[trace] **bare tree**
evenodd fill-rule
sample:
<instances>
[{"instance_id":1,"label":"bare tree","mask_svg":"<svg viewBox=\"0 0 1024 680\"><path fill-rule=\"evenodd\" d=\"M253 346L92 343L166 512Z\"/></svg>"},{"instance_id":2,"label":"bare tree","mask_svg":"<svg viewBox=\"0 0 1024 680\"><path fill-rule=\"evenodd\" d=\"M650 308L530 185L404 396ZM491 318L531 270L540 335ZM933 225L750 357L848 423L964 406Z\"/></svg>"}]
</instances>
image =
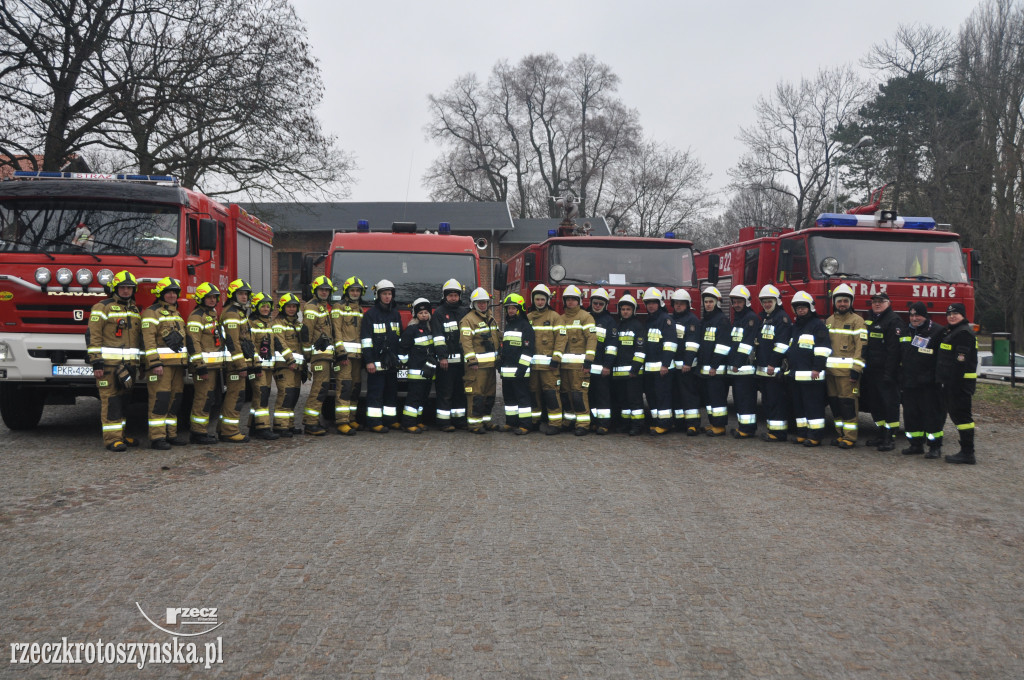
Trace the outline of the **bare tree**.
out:
<instances>
[{"instance_id":1,"label":"bare tree","mask_svg":"<svg viewBox=\"0 0 1024 680\"><path fill-rule=\"evenodd\" d=\"M947 29L920 24L906 25L900 24L892 38L882 43L876 43L861 63L867 68L882 73L887 77L910 76L923 76L930 80L941 80L949 75L956 61L956 41Z\"/></svg>"},{"instance_id":2,"label":"bare tree","mask_svg":"<svg viewBox=\"0 0 1024 680\"><path fill-rule=\"evenodd\" d=\"M770 231L778 231L792 226L794 219L794 205L783 192L776 190L768 190L758 187L736 187L728 201L722 216L722 226L730 238L736 238L740 228L749 226Z\"/></svg>"}]
</instances>

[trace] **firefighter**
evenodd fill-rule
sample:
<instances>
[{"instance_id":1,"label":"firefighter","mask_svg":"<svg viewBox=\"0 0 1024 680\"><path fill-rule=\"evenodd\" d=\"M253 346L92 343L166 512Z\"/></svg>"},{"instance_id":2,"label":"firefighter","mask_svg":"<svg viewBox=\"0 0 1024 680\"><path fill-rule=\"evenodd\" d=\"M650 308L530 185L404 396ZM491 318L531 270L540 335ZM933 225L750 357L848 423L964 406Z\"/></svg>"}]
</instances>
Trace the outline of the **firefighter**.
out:
<instances>
[{"instance_id":1,"label":"firefighter","mask_svg":"<svg viewBox=\"0 0 1024 680\"><path fill-rule=\"evenodd\" d=\"M249 437L241 432L245 399L245 382L247 378L254 380L261 371L255 364L255 348L248 322L248 308L251 286L243 279L235 279L227 287L228 301L221 313L220 321L223 340L230 357L225 362L223 375L226 387L218 428L220 440L235 443L249 442Z\"/></svg>"},{"instance_id":2,"label":"firefighter","mask_svg":"<svg viewBox=\"0 0 1024 680\"><path fill-rule=\"evenodd\" d=\"M495 368L500 335L497 323L489 311L489 296L485 289L479 287L471 293L471 309L460 322L460 332L462 351L465 361L464 389L467 397L467 419L469 432L482 435L488 429L497 429L491 426L491 414L494 405L496 389Z\"/></svg>"},{"instance_id":3,"label":"firefighter","mask_svg":"<svg viewBox=\"0 0 1024 680\"><path fill-rule=\"evenodd\" d=\"M535 286L531 294L532 305L528 317L534 330L536 342L531 373L531 391L533 407L532 412L534 427L538 427L546 435L556 435L560 433L563 419L559 395L560 376L559 371L560 353L556 353L556 342L561 331L561 316L550 307L551 290L542 283ZM542 424L541 420L546 413L547 422Z\"/></svg>"},{"instance_id":4,"label":"firefighter","mask_svg":"<svg viewBox=\"0 0 1024 680\"><path fill-rule=\"evenodd\" d=\"M402 332L402 324L400 314L394 301L396 287L390 280L382 279L375 286L375 302L364 314L361 326L362 355L368 375L367 396L367 426L370 431L382 434L399 427L397 408L398 398L398 386L399 344Z\"/></svg>"},{"instance_id":5,"label":"firefighter","mask_svg":"<svg viewBox=\"0 0 1024 680\"><path fill-rule=\"evenodd\" d=\"M745 285L737 285L730 292L730 303L733 318L730 332L731 346L728 374L732 380L733 401L737 416L738 426L731 431L733 437L738 439L755 438L757 431L757 404L756 361L755 348L761 323L759 318L751 306L751 293Z\"/></svg>"},{"instance_id":6,"label":"firefighter","mask_svg":"<svg viewBox=\"0 0 1024 680\"><path fill-rule=\"evenodd\" d=\"M730 338L731 323L720 307L722 295L716 287L712 286L703 290L701 294L703 313L699 334L699 346L697 358L703 383L702 395L710 424L704 429L707 436L721 436L725 434L728 421L727 408L728 387L727 368L729 364L731 351Z\"/></svg>"},{"instance_id":7,"label":"firefighter","mask_svg":"<svg viewBox=\"0 0 1024 680\"><path fill-rule=\"evenodd\" d=\"M797 429L795 443L810 447L820 446L825 427L825 371L827 360L831 353L829 333L823 321L816 315L812 296L804 291L797 291L790 302L795 316L789 348L786 353L794 416Z\"/></svg>"},{"instance_id":8,"label":"firefighter","mask_svg":"<svg viewBox=\"0 0 1024 680\"><path fill-rule=\"evenodd\" d=\"M589 376L596 354L597 339L593 317L582 308L582 292L576 285L568 285L562 295L564 309L561 322L562 326L556 346L556 354L560 354L560 385L564 430L573 429L576 436L583 436L589 433L590 421L589 394Z\"/></svg>"},{"instance_id":9,"label":"firefighter","mask_svg":"<svg viewBox=\"0 0 1024 680\"><path fill-rule=\"evenodd\" d=\"M360 426L356 414L361 384L362 360L362 347L360 337L363 312L361 299L366 287L359 278L353 276L346 279L342 285L342 303L332 306L331 317L335 351L334 374L336 388L335 409L335 422L337 433L344 435L355 435Z\"/></svg>"},{"instance_id":10,"label":"firefighter","mask_svg":"<svg viewBox=\"0 0 1024 680\"><path fill-rule=\"evenodd\" d=\"M255 349L255 377L251 380L252 394L252 434L257 438L270 441L277 439L281 436L273 432L270 408L270 394L277 363L285 361L285 351L290 359L291 350L282 345L279 335L275 332L272 317L273 299L262 291L252 295L251 312L249 319L249 327Z\"/></svg>"},{"instance_id":11,"label":"firefighter","mask_svg":"<svg viewBox=\"0 0 1024 680\"><path fill-rule=\"evenodd\" d=\"M301 301L296 295L285 292L278 301L278 313L275 318L273 327L275 337L279 339L283 350L281 358L275 361L274 377L277 389L274 411L274 433L286 438L302 433L303 429L295 426L295 410L300 394L303 365L305 361L301 336L304 322L300 315Z\"/></svg>"},{"instance_id":12,"label":"firefighter","mask_svg":"<svg viewBox=\"0 0 1024 680\"><path fill-rule=\"evenodd\" d=\"M788 350L792 331L792 321L783 308L781 294L777 287L767 283L758 293L762 308L761 321L756 350L756 373L767 422L767 430L760 438L767 442L787 441L789 403L783 369L783 361Z\"/></svg>"},{"instance_id":13,"label":"firefighter","mask_svg":"<svg viewBox=\"0 0 1024 680\"><path fill-rule=\"evenodd\" d=\"M947 463L972 465L976 463L975 450L975 425L972 414L972 398L976 389L977 367L977 340L966 318L966 307L961 303L952 303L947 310L948 325L939 340L936 374L945 411L958 430L960 449L958 454L944 457ZM937 447L934 454L939 452Z\"/></svg>"},{"instance_id":14,"label":"firefighter","mask_svg":"<svg viewBox=\"0 0 1024 680\"><path fill-rule=\"evenodd\" d=\"M305 434L313 436L325 436L327 431L320 422L320 416L329 391L329 385L333 371L333 360L335 351L330 299L336 288L329 277L322 275L315 278L311 284L311 299L302 307L303 325L301 336L305 366L302 376L311 378L311 387L304 406L303 421Z\"/></svg>"},{"instance_id":15,"label":"firefighter","mask_svg":"<svg viewBox=\"0 0 1024 680\"><path fill-rule=\"evenodd\" d=\"M205 281L196 287L194 295L197 305L188 318L186 328L186 344L189 354L189 365L194 385L194 397L190 420L190 442L200 444L216 444L218 439L208 433L210 415L218 403L220 394L218 382L223 364L227 358L216 310L220 294L216 286Z\"/></svg>"},{"instance_id":16,"label":"firefighter","mask_svg":"<svg viewBox=\"0 0 1024 680\"><path fill-rule=\"evenodd\" d=\"M869 333L865 351L865 372L863 386L867 393L872 417L878 430L875 437L867 441L866 445L877 447L877 451L890 451L894 449L894 436L899 427L899 395L898 372L900 363L901 347L900 343L907 338L904 323L891 308L889 296L884 290L871 296L871 314L865 321Z\"/></svg>"},{"instance_id":17,"label":"firefighter","mask_svg":"<svg viewBox=\"0 0 1024 680\"><path fill-rule=\"evenodd\" d=\"M909 312L908 342L901 343L902 351L900 376L901 398L904 420L904 429L910 445L900 452L904 455L923 454L926 438L929 445L928 457L934 459L940 456L942 433L945 417L941 404L936 377L937 350L945 327L930 320L924 302L916 301L910 305Z\"/></svg>"},{"instance_id":18,"label":"firefighter","mask_svg":"<svg viewBox=\"0 0 1024 680\"><path fill-rule=\"evenodd\" d=\"M101 421L104 444L109 451L125 452L129 446L139 446L139 441L125 434L125 405L136 378L141 354L141 316L134 300L137 284L136 278L125 269L116 274L106 287L109 297L92 307L86 337L87 361L92 365L101 403Z\"/></svg>"},{"instance_id":19,"label":"firefighter","mask_svg":"<svg viewBox=\"0 0 1024 680\"><path fill-rule=\"evenodd\" d=\"M603 287L590 292L590 313L593 318L596 338L595 355L590 372L588 394L594 432L599 435L606 435L610 432L612 415L611 400L611 369L614 363L614 346L610 341L610 334L618 322L608 309L610 295Z\"/></svg>"},{"instance_id":20,"label":"firefighter","mask_svg":"<svg viewBox=\"0 0 1024 680\"><path fill-rule=\"evenodd\" d=\"M512 292L503 299L503 307L505 311L505 328L502 334L500 354L500 373L502 381L502 391L505 408L505 425L502 429L518 435L528 434L532 425L532 409L530 389L530 377L532 361L532 354L535 344L535 333L526 313L524 297Z\"/></svg>"},{"instance_id":21,"label":"firefighter","mask_svg":"<svg viewBox=\"0 0 1024 680\"><path fill-rule=\"evenodd\" d=\"M423 408L427 400L437 367L437 361L430 321L432 314L431 303L425 298L417 298L413 304L413 317L410 323L401 334L399 346L399 358L408 370L408 389L404 406L401 426L407 433L420 434L428 428L422 421Z\"/></svg>"},{"instance_id":22,"label":"firefighter","mask_svg":"<svg viewBox=\"0 0 1024 680\"><path fill-rule=\"evenodd\" d=\"M683 289L678 289L670 295L673 311L672 318L675 325L677 346L672 374L674 415L676 427L690 436L699 435L701 424L700 407L701 403L697 372L693 370L699 346L699 333L700 319L692 310L690 293Z\"/></svg>"},{"instance_id":23,"label":"firefighter","mask_svg":"<svg viewBox=\"0 0 1024 680\"><path fill-rule=\"evenodd\" d=\"M644 392L650 416L649 435L663 435L668 433L672 426L672 378L670 371L674 364L677 347L675 323L664 307L664 297L661 291L654 287L649 287L643 294L642 298L647 312L644 371L643 376Z\"/></svg>"},{"instance_id":24,"label":"firefighter","mask_svg":"<svg viewBox=\"0 0 1024 680\"><path fill-rule=\"evenodd\" d=\"M186 348L185 323L177 310L177 303L181 290L180 281L165 276L152 287L156 302L143 311L141 320L144 351L143 362L146 371L149 408L148 421L149 433L152 449L167 450L174 445L184 445L188 441L177 439L177 415L181 404L184 387L184 376L188 359Z\"/></svg>"},{"instance_id":25,"label":"firefighter","mask_svg":"<svg viewBox=\"0 0 1024 680\"><path fill-rule=\"evenodd\" d=\"M613 395L618 406L622 422L622 430L633 436L642 435L644 422L643 371L646 355L646 329L635 313L637 304L633 295L625 294L618 300L619 321L614 332L615 364L612 370Z\"/></svg>"},{"instance_id":26,"label":"firefighter","mask_svg":"<svg viewBox=\"0 0 1024 680\"><path fill-rule=\"evenodd\" d=\"M867 339L867 327L862 317L853 311L854 290L844 283L837 286L832 293L834 313L826 320L833 352L828 359L826 369L826 384L828 397L837 435L832 444L848 450L856 445L858 434L859 402L861 377L865 366L863 357Z\"/></svg>"},{"instance_id":27,"label":"firefighter","mask_svg":"<svg viewBox=\"0 0 1024 680\"><path fill-rule=\"evenodd\" d=\"M453 278L445 282L442 288L443 302L439 304L432 317L431 324L434 334L434 345L439 361L439 367L435 380L436 408L436 421L442 432L454 432L457 427L464 427L466 418L466 397L463 385L464 370L459 332L459 323L469 310L462 302L463 285Z\"/></svg>"}]
</instances>

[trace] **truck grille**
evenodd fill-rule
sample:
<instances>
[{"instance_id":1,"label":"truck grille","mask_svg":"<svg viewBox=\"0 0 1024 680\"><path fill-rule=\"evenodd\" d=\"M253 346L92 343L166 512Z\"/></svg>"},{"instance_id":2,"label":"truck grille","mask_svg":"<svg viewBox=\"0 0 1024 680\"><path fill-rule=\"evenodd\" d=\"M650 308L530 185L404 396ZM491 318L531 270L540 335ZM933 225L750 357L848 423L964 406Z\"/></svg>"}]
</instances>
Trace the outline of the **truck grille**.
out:
<instances>
[{"instance_id":1,"label":"truck grille","mask_svg":"<svg viewBox=\"0 0 1024 680\"><path fill-rule=\"evenodd\" d=\"M64 304L57 303L49 305L37 305L27 304L14 306L21 322L27 326L43 326L49 328L57 326L85 328L88 324L89 314L92 305L72 304ZM77 311L81 318L76 318Z\"/></svg>"}]
</instances>

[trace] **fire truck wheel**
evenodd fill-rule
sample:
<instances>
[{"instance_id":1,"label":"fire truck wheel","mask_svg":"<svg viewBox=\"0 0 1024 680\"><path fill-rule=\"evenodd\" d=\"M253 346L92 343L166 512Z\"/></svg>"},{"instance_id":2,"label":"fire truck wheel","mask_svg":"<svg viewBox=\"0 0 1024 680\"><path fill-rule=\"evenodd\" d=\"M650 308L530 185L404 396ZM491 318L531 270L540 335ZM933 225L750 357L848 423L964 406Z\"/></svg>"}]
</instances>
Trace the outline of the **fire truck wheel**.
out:
<instances>
[{"instance_id":1,"label":"fire truck wheel","mask_svg":"<svg viewBox=\"0 0 1024 680\"><path fill-rule=\"evenodd\" d=\"M40 421L44 406L44 397L42 392L31 387L15 385L0 385L0 417L10 430L29 430L35 428Z\"/></svg>"}]
</instances>

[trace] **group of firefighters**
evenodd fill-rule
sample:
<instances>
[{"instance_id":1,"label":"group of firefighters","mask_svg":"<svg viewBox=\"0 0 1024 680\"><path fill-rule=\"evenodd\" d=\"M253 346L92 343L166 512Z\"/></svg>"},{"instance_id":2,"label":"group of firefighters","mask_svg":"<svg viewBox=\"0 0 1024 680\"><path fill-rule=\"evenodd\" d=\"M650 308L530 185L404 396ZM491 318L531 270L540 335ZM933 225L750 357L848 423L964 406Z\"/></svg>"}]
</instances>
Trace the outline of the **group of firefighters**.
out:
<instances>
[{"instance_id":1,"label":"group of firefighters","mask_svg":"<svg viewBox=\"0 0 1024 680\"><path fill-rule=\"evenodd\" d=\"M892 451L902 403L907 446L901 453L940 457L947 413L959 432L960 451L946 462L975 464L972 410L978 347L962 303L949 305L946 327L930 321L924 303L911 304L907 326L894 311L885 291L872 295L868 319L853 312L854 291L844 283L831 292L834 313L825 320L817 316L813 296L800 290L790 298L793 319L785 312L779 288L766 284L758 294L763 312L752 311L750 290L740 284L729 292L728 315L717 287L701 291L702 315L692 310L689 292L679 289L667 296L652 286L641 295L647 317L637 316L638 301L628 293L618 298L613 316L607 290L592 290L587 311L580 288L567 285L562 294L563 314L553 310L551 289L541 283L532 290L530 304L516 292L502 299L498 323L487 290L476 288L465 307L461 282L447 280L437 309L425 297L413 301L413 320L404 328L395 301L395 285L385 278L375 284L372 304L364 310L365 284L354 276L343 282L340 304L330 302L337 289L326 275L312 281L309 302L287 292L276 301L239 278L227 285L225 307L217 314L221 291L208 282L195 287L196 308L185 321L177 311L181 282L165 277L154 286L155 303L140 312L134 301L137 281L125 270L110 281L110 297L92 307L87 338L88 354L99 388L104 444L114 452L139 443L125 434L124 400L136 379L147 381L149 438L154 449L218 442L209 432L211 413L220 402L219 441L244 442L246 383L251 388L251 434L259 439L327 434L320 417L332 383L335 388L335 428L339 434L401 430L414 434L425 432L424 409L432 385L436 393L436 425L443 431L542 433L661 435L677 430L689 435L726 435L728 394L731 387L737 425L730 434L739 440L757 437L759 391L767 425L761 440L819 446L824 438L826 404L831 410L836 431L833 446L855 447L860 395L865 393L877 431L866 445ZM176 425L187 370L196 385L188 440L178 436ZM491 421L499 375L505 407L504 425ZM363 367L367 373L366 407L361 424L357 415ZM408 377L407 397L399 415L399 370ZM301 383L312 381L303 410L297 412ZM271 383L276 383L277 397L271 411Z\"/></svg>"}]
</instances>

